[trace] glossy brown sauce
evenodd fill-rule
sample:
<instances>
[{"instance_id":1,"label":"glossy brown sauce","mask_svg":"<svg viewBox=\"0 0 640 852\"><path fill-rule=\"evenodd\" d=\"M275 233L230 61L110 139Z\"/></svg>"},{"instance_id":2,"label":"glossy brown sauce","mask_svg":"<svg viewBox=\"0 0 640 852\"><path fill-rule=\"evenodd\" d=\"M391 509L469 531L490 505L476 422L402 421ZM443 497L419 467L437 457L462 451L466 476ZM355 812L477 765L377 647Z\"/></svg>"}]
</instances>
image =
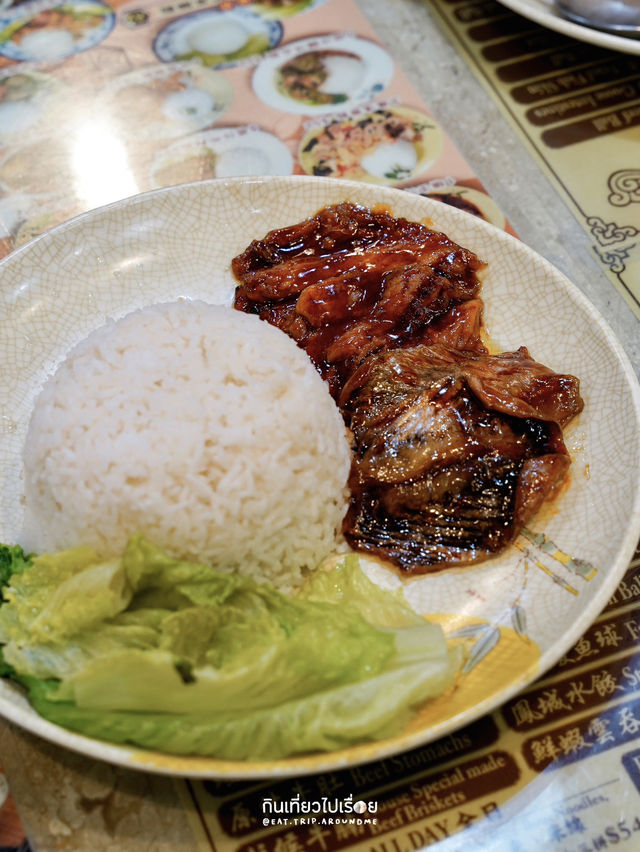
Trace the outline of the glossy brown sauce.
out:
<instances>
[{"instance_id":1,"label":"glossy brown sauce","mask_svg":"<svg viewBox=\"0 0 640 852\"><path fill-rule=\"evenodd\" d=\"M570 463L558 420L563 420L582 405L576 387L529 358L528 351L497 355L463 353L441 344L433 346L419 345L370 356L345 385L339 403L353 434L353 460L350 478L351 501L343 532L352 546L384 557L409 572L480 561L503 549L562 483ZM557 419L544 420L541 415L557 415Z\"/></svg>"},{"instance_id":2,"label":"glossy brown sauce","mask_svg":"<svg viewBox=\"0 0 640 852\"><path fill-rule=\"evenodd\" d=\"M404 572L415 573L479 561L499 552L563 484L570 462L562 437L562 427L583 408L577 378L556 373L531 358L525 347L510 353L489 354L482 340L482 304L478 274L484 265L475 254L423 224L395 218L385 209L371 210L346 203L323 209L306 221L268 233L235 258L231 267L238 281L234 308L256 315L290 335L308 354L327 383L353 435L350 506L342 530L352 547L389 559Z\"/></svg>"},{"instance_id":3,"label":"glossy brown sauce","mask_svg":"<svg viewBox=\"0 0 640 852\"><path fill-rule=\"evenodd\" d=\"M448 329L447 312L474 298L481 286L476 273L484 266L474 253L455 244L447 236L418 223L394 218L384 210L373 211L344 203L324 210L299 225L272 231L233 260L232 269L240 283L235 294L235 308L257 315L291 335L310 357L336 397L349 374L368 353L424 340L426 329L442 319ZM480 346L480 311L465 316L466 343L471 346Z\"/></svg>"}]
</instances>

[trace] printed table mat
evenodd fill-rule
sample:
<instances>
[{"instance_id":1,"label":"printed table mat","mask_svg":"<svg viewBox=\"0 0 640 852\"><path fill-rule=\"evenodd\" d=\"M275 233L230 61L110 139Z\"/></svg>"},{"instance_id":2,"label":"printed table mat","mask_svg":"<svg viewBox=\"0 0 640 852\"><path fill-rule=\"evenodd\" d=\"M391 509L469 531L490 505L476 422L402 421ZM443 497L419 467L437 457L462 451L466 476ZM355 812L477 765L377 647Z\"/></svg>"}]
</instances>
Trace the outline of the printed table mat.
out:
<instances>
[{"instance_id":1,"label":"printed table mat","mask_svg":"<svg viewBox=\"0 0 640 852\"><path fill-rule=\"evenodd\" d=\"M147 190L204 178L259 174L313 174L367 181L433 195L505 228L505 219L352 0L238 3L198 1L105 3L100 0L28 0L0 12L0 257L51 227L86 210ZM318 58L327 63L328 79L318 81Z\"/></svg>"},{"instance_id":2,"label":"printed table mat","mask_svg":"<svg viewBox=\"0 0 640 852\"><path fill-rule=\"evenodd\" d=\"M518 131L591 238L593 250L605 273L640 317L640 57L612 51L577 41L532 23L493 0L432 0L431 7L446 27L485 86Z\"/></svg>"}]
</instances>

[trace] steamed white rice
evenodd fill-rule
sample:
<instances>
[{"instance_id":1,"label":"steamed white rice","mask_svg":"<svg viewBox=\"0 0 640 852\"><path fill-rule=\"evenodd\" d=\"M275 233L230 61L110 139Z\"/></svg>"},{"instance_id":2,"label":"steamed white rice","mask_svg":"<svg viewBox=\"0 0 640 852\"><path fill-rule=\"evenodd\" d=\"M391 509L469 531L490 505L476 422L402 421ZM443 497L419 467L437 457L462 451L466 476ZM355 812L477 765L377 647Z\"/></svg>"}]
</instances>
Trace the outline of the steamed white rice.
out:
<instances>
[{"instance_id":1,"label":"steamed white rice","mask_svg":"<svg viewBox=\"0 0 640 852\"><path fill-rule=\"evenodd\" d=\"M201 302L182 301L144 308L97 330L75 348L47 381L36 401L24 449L26 510L23 546L38 553L87 544L104 556L120 553L130 533L139 532L177 557L204 562L223 570L239 570L287 589L296 585L304 568L312 568L335 548L346 507L346 483L351 457L343 421L323 382L304 353L285 334L252 316Z\"/></svg>"}]
</instances>

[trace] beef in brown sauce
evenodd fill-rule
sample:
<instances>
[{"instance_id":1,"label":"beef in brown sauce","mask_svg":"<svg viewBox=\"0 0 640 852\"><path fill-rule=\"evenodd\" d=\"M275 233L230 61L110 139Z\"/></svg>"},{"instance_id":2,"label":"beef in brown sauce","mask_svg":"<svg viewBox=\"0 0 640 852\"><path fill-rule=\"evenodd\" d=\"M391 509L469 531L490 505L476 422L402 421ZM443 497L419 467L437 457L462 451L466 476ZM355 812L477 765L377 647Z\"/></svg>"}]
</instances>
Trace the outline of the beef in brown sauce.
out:
<instances>
[{"instance_id":1,"label":"beef in brown sauce","mask_svg":"<svg viewBox=\"0 0 640 852\"><path fill-rule=\"evenodd\" d=\"M531 359L526 349L489 356L481 337L483 308L478 274L484 264L471 252L422 224L394 218L388 213L346 203L322 209L315 216L292 226L272 231L233 260L232 269L238 280L234 306L279 327L305 349L330 388L354 437L350 483L351 501L342 532L353 547L387 559L409 574L480 561L502 550L564 481L570 462L562 437L562 427L583 408L577 378L558 374Z\"/></svg>"},{"instance_id":2,"label":"beef in brown sauce","mask_svg":"<svg viewBox=\"0 0 640 852\"><path fill-rule=\"evenodd\" d=\"M471 563L489 557L505 547L563 482L570 463L560 427L583 408L576 378L557 374L531 359L526 349L495 355L462 352L441 344L433 346L418 346L384 352L367 359L349 380L338 401L354 437L353 461L350 479L351 501L343 532L352 546L390 560L404 570L417 573L448 565Z\"/></svg>"},{"instance_id":3,"label":"beef in brown sauce","mask_svg":"<svg viewBox=\"0 0 640 852\"><path fill-rule=\"evenodd\" d=\"M336 397L351 372L369 353L431 339L429 329L435 336L462 335L467 348L483 348L480 339L481 302L476 299L480 285L476 273L484 266L474 253L454 243L447 236L418 223L394 218L383 210L375 211L347 203L321 209L315 216L296 225L272 231L233 260L232 269L240 284L236 290L234 307L257 315L291 335L307 352ZM473 307L466 313L462 306L473 299Z\"/></svg>"}]
</instances>

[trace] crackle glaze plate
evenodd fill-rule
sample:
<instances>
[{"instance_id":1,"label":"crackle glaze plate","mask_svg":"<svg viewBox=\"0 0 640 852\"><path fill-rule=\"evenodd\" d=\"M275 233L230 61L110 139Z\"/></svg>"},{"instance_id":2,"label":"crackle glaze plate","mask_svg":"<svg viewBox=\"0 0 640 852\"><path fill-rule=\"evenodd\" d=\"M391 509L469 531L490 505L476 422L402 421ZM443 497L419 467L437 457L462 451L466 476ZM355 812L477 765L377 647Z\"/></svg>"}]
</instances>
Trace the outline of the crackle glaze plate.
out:
<instances>
[{"instance_id":1,"label":"crackle glaze plate","mask_svg":"<svg viewBox=\"0 0 640 852\"><path fill-rule=\"evenodd\" d=\"M15 685L0 681L0 713L29 731L88 756L152 772L214 778L258 778L313 773L383 758L433 741L490 712L547 670L576 642L606 604L626 570L640 532L640 390L624 352L601 317L573 284L541 257L499 229L441 202L395 189L323 178L293 176L220 179L166 188L109 205L62 224L8 256L0 265L0 540L11 544L18 538L22 520L22 446L35 397L47 374L65 357L69 349L107 319L156 302L189 297L230 305L235 287L229 261L253 239L313 214L322 206L346 200L370 206L383 203L396 215L428 221L488 261L483 286L487 330L494 346L505 350L527 345L533 357L556 370L579 375L586 408L565 434L573 461L570 482L551 508L540 514L506 552L483 564L403 580L381 562L364 560L372 579L388 587L402 586L413 607L440 622L451 641L466 646L466 662L452 689L423 707L406 730L394 738L329 753L271 762L234 762L195 757L178 757L105 743L68 732L38 717Z\"/></svg>"}]
</instances>

